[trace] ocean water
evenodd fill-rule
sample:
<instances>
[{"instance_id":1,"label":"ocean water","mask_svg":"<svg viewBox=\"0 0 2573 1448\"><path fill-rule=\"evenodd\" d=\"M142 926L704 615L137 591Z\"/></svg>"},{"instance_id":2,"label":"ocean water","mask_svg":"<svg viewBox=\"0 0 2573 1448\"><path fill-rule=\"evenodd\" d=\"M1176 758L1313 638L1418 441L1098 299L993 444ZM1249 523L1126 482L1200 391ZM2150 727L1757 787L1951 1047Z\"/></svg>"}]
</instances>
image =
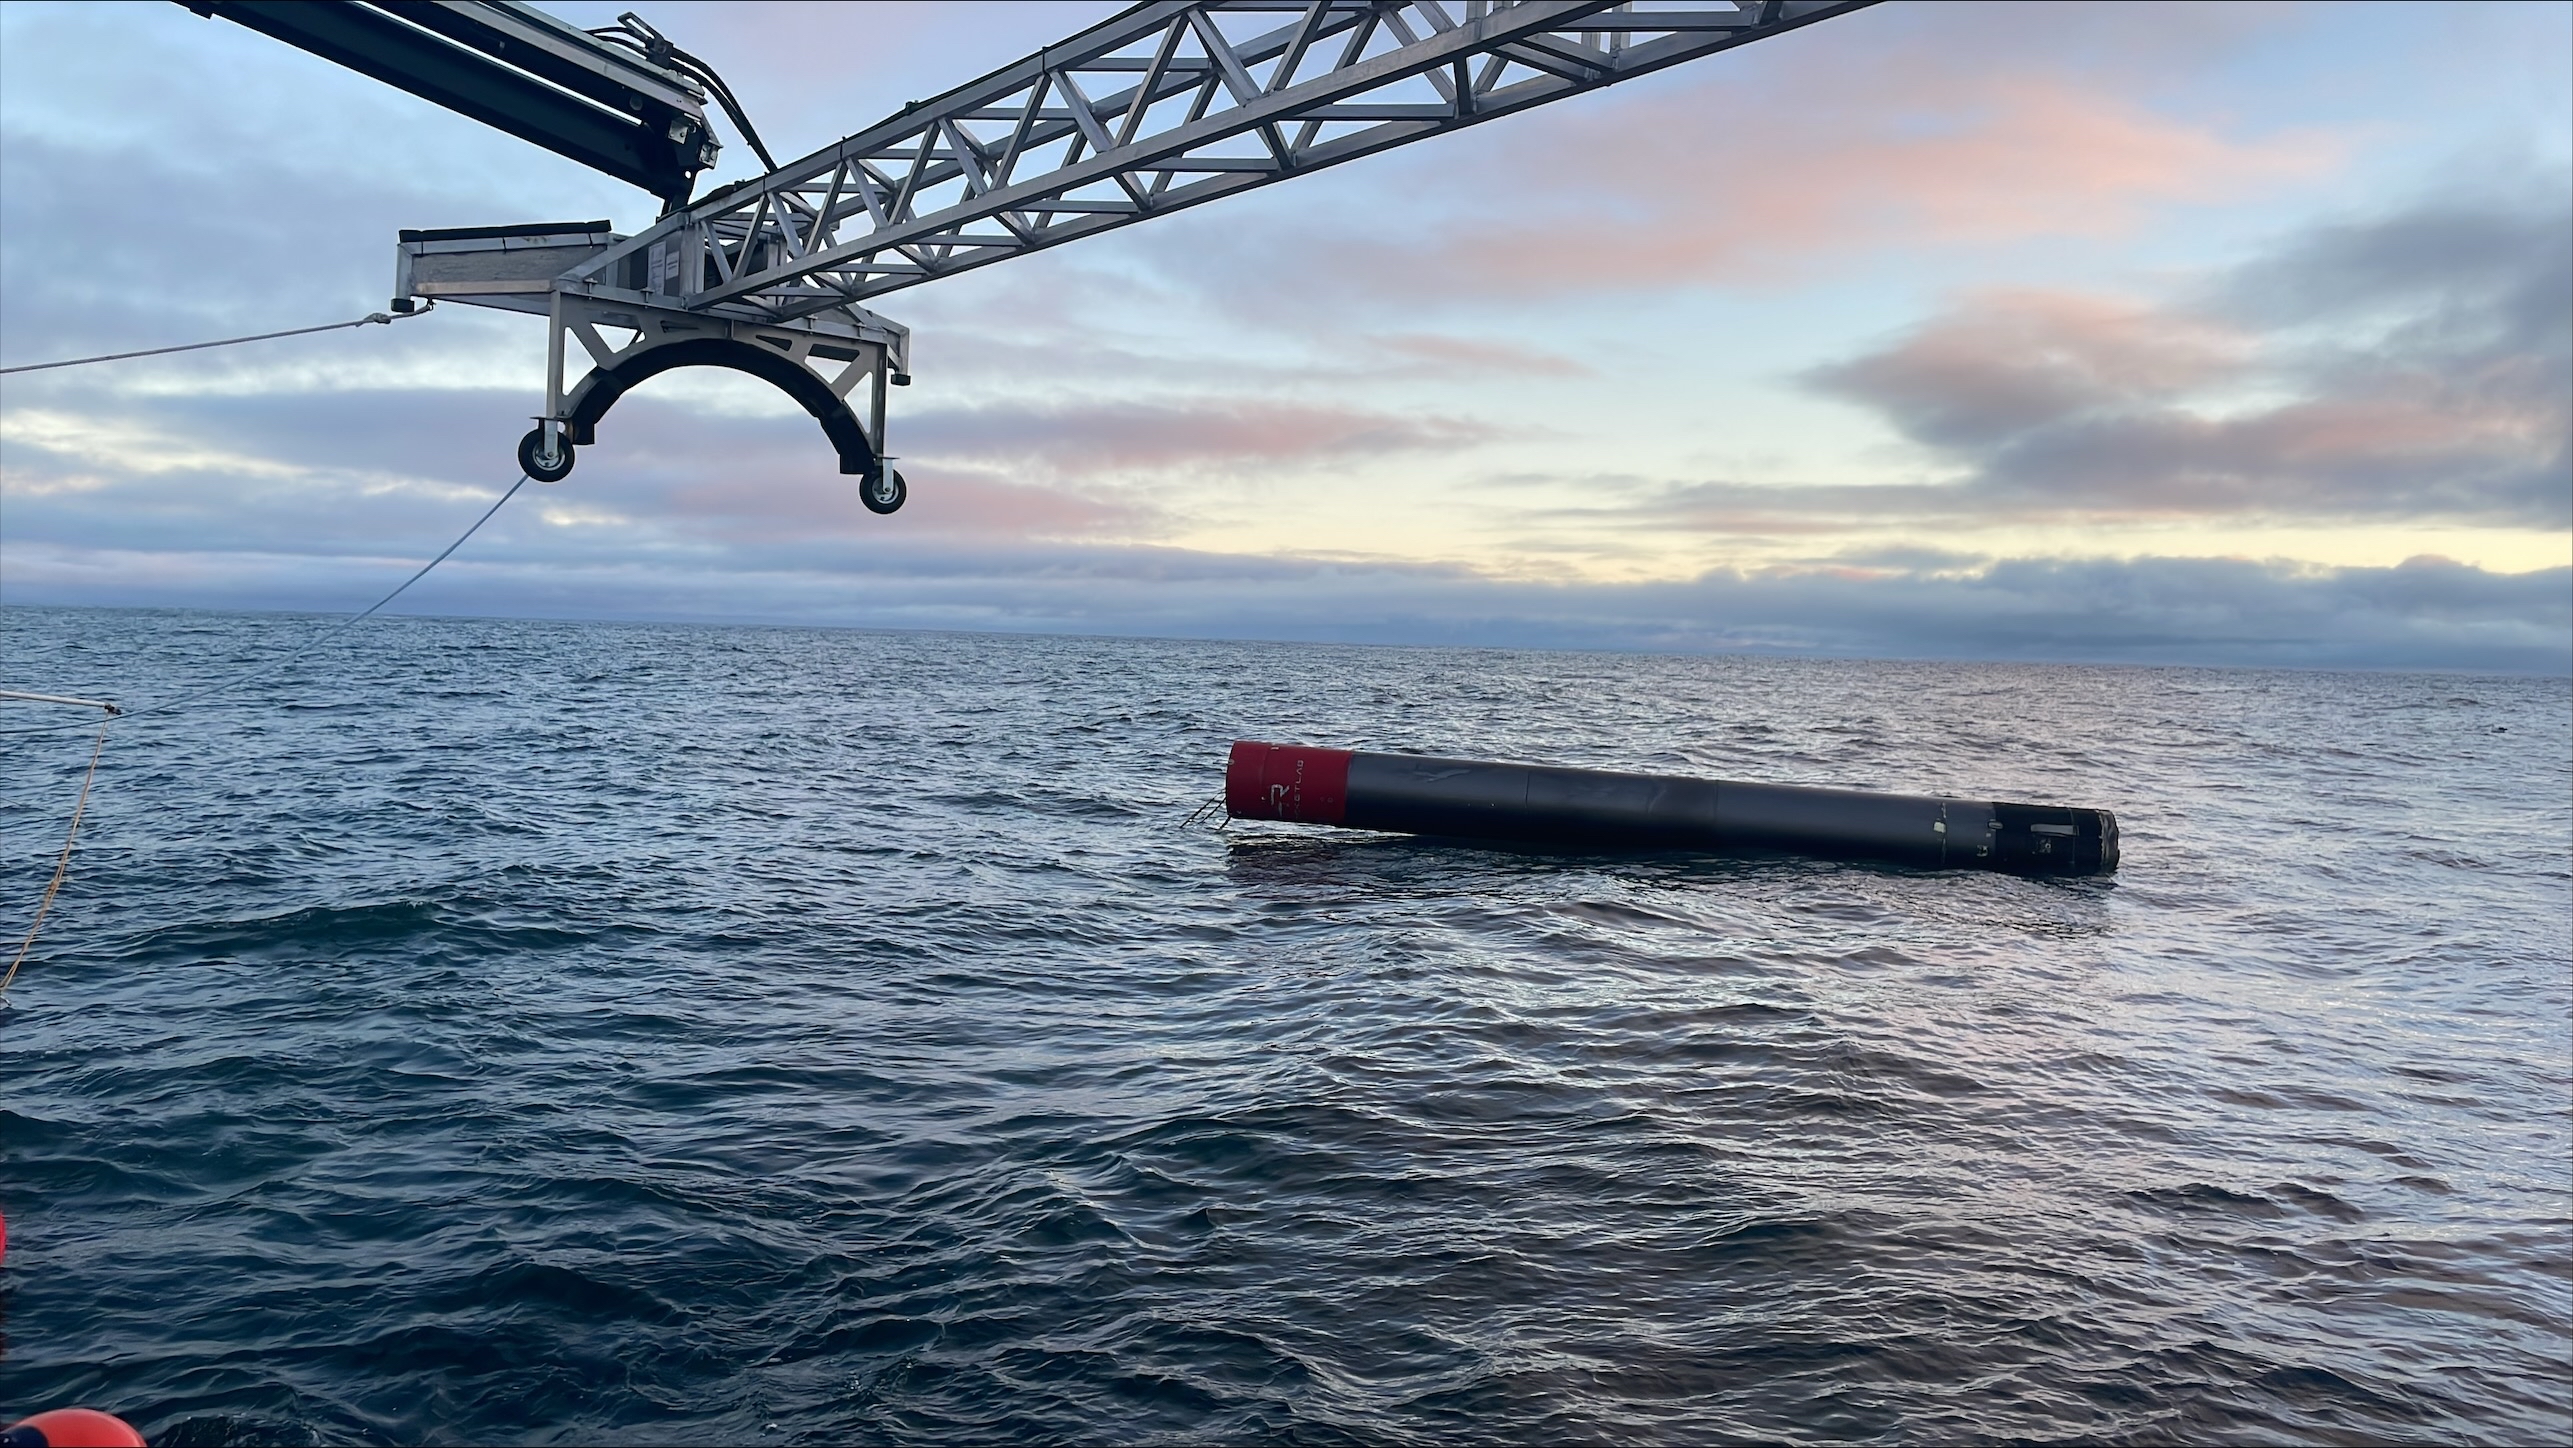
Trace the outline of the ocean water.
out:
<instances>
[{"instance_id":1,"label":"ocean water","mask_svg":"<svg viewBox=\"0 0 2573 1448\"><path fill-rule=\"evenodd\" d=\"M158 1442L816 1442L2087 1441L2527 1443L2573 1434L2573 707L2566 680L1805 661L382 618L342 635L253 688L111 735L72 879L0 1018L0 1415L77 1402L125 1414ZM2117 810L2127 861L2114 881L2046 881L1779 860L1511 852L1273 826L1182 829L1238 737L2018 798ZM323 626L312 618L0 609L8 683L147 703L275 655ZM80 732L0 738L0 931L22 931L88 757Z\"/></svg>"}]
</instances>

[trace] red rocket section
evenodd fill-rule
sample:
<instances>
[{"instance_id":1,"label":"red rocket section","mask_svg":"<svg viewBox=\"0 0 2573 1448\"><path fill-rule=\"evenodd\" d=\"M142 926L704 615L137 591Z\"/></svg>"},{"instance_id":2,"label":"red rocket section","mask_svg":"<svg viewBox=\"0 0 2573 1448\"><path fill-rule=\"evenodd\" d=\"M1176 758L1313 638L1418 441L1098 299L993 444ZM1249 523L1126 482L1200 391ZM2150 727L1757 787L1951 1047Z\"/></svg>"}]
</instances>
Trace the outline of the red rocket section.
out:
<instances>
[{"instance_id":1,"label":"red rocket section","mask_svg":"<svg viewBox=\"0 0 2573 1448\"><path fill-rule=\"evenodd\" d=\"M1226 807L1233 818L1267 819L1320 824L1340 824L1344 821L1351 751L1237 740L1231 747L1226 778Z\"/></svg>"}]
</instances>

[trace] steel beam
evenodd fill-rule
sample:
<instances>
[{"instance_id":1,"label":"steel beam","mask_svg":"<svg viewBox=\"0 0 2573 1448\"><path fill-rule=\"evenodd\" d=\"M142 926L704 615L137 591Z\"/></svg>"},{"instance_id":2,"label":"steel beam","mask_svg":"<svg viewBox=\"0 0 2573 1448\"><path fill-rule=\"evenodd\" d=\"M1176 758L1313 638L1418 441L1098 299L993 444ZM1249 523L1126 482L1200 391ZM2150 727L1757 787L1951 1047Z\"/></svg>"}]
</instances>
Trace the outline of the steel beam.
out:
<instances>
[{"instance_id":1,"label":"steel beam","mask_svg":"<svg viewBox=\"0 0 2573 1448\"><path fill-rule=\"evenodd\" d=\"M228 19L488 124L650 192L674 208L687 200L698 172L713 161L716 148L704 116L702 89L692 79L597 39L528 5L491 0L180 0L199 15Z\"/></svg>"},{"instance_id":2,"label":"steel beam","mask_svg":"<svg viewBox=\"0 0 2573 1448\"><path fill-rule=\"evenodd\" d=\"M1154 0L757 179L725 189L604 251L563 277L566 288L775 323L825 311L1558 100L1859 9L1874 0L1313 0ZM630 257L651 256L649 295L619 287Z\"/></svg>"}]
</instances>

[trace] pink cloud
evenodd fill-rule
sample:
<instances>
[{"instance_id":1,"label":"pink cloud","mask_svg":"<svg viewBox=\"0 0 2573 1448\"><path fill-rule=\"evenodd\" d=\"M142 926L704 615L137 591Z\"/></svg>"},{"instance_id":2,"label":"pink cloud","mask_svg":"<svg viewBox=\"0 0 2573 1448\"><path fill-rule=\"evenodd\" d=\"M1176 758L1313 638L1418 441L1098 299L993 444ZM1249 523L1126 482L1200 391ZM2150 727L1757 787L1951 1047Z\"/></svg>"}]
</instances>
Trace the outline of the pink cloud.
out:
<instances>
[{"instance_id":1,"label":"pink cloud","mask_svg":"<svg viewBox=\"0 0 2573 1448\"><path fill-rule=\"evenodd\" d=\"M909 424L915 437L926 436L942 456L1031 467L1054 476L1079 476L1256 465L1278 466L1474 444L1498 434L1490 424L1468 419L1403 415L1320 405L1203 399L1182 403L1118 403L1056 408L999 407L925 414Z\"/></svg>"},{"instance_id":2,"label":"pink cloud","mask_svg":"<svg viewBox=\"0 0 2573 1448\"><path fill-rule=\"evenodd\" d=\"M1497 434L1493 426L1468 420L1303 404L1205 398L1177 402L942 409L897 416L892 447L912 488L910 501L892 525L863 511L852 480L832 471L831 455L808 421L792 417L729 418L701 415L660 399L639 396L623 406L584 459L584 479L614 477L590 501L611 512L672 519L688 536L737 543L879 535L885 528L992 539L1144 538L1167 530L1168 516L1121 485L1148 475L1245 469L1280 470L1399 452L1472 445Z\"/></svg>"},{"instance_id":3,"label":"pink cloud","mask_svg":"<svg viewBox=\"0 0 2573 1448\"><path fill-rule=\"evenodd\" d=\"M1160 514L1136 501L1103 499L1048 486L1031 486L976 470L947 466L901 466L911 490L906 507L890 521L867 512L858 500L856 481L810 463L801 467L685 483L661 494L662 511L691 521L696 532L734 544L878 536L893 528L905 533L1020 541L1145 537L1161 530Z\"/></svg>"},{"instance_id":4,"label":"pink cloud","mask_svg":"<svg viewBox=\"0 0 2573 1448\"><path fill-rule=\"evenodd\" d=\"M1981 442L2084 409L2174 396L2237 372L2251 360L2258 340L2237 327L2112 297L2025 289L1991 289L1967 295L1950 311L1931 320L1888 349L1819 371L1812 379L1828 390L1863 397L1900 418L1907 431L1927 440L1956 444Z\"/></svg>"},{"instance_id":5,"label":"pink cloud","mask_svg":"<svg viewBox=\"0 0 2573 1448\"><path fill-rule=\"evenodd\" d=\"M2573 291L2565 215L2549 197L2515 195L2478 203L2444 200L2311 231L2203 286L2196 301L2151 308L2116 299L2020 291L1974 293L1879 350L1807 375L1818 389L1876 410L1909 437L1969 470L1965 483L1936 491L1990 508L2110 515L2444 516L2560 528L2567 512L2566 459L2573 450L2573 346L2562 299Z\"/></svg>"},{"instance_id":6,"label":"pink cloud","mask_svg":"<svg viewBox=\"0 0 2573 1448\"><path fill-rule=\"evenodd\" d=\"M927 437L922 417L895 416L892 443L910 488L909 502L891 521L868 512L858 500L857 479L837 473L835 457L816 425L800 415L727 416L696 411L684 402L640 392L626 400L599 429L599 445L584 450L573 479L552 496L644 528L662 527L687 540L742 545L882 538L889 528L911 535L934 534L993 541L1150 537L1167 526L1159 512L1144 501L965 462Z\"/></svg>"},{"instance_id":7,"label":"pink cloud","mask_svg":"<svg viewBox=\"0 0 2573 1448\"><path fill-rule=\"evenodd\" d=\"M1550 180L1544 215L1479 227L1474 241L1441 250L1435 270L1448 284L1557 290L1570 285L1646 286L1760 279L1793 272L1815 255L1934 244L1988 244L2036 238L2113 236L2137 229L2158 206L2220 200L2329 169L2344 143L2315 131L2239 140L2204 122L2162 116L2134 100L2064 76L2002 73L1930 74L1849 67L1827 74L1822 92L1789 97L1713 83L1532 129L1508 169ZM1414 256L1406 278L1426 281Z\"/></svg>"},{"instance_id":8,"label":"pink cloud","mask_svg":"<svg viewBox=\"0 0 2573 1448\"><path fill-rule=\"evenodd\" d=\"M1405 370L1427 375L1497 374L1542 377L1590 376L1593 370L1578 361L1556 354L1487 339L1425 333L1383 335L1373 339L1374 346L1411 362Z\"/></svg>"},{"instance_id":9,"label":"pink cloud","mask_svg":"<svg viewBox=\"0 0 2573 1448\"><path fill-rule=\"evenodd\" d=\"M1278 219L1161 255L1166 265L1216 284L1235 307L1312 307L1316 294L1531 296L1604 289L1771 283L1848 254L2132 234L2169 207L2240 199L2333 170L2356 138L2318 129L2249 132L2218 113L2169 101L2174 82L2262 19L2256 7L2186 11L2018 5L1868 11L1624 89L1547 108L1351 168L1403 194L1405 231L1387 235L1378 208L1345 205L1321 218ZM2201 43L2186 62L2138 34L2180 26Z\"/></svg>"}]
</instances>

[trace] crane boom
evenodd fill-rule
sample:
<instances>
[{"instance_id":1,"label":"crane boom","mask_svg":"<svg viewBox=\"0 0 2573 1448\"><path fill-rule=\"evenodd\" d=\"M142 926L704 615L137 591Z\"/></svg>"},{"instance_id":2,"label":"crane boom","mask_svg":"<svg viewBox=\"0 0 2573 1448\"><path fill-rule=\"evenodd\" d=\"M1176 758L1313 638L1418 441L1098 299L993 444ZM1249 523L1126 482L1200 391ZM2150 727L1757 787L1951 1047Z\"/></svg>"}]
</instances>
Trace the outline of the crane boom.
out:
<instances>
[{"instance_id":1,"label":"crane boom","mask_svg":"<svg viewBox=\"0 0 2573 1448\"><path fill-rule=\"evenodd\" d=\"M456 111L655 194L673 207L687 200L698 173L713 162L719 149L706 125L703 85L669 65L618 47L516 0L351 0L318 4L303 0L179 0L199 16L230 20Z\"/></svg>"},{"instance_id":2,"label":"crane boom","mask_svg":"<svg viewBox=\"0 0 2573 1448\"><path fill-rule=\"evenodd\" d=\"M820 422L871 511L895 512L908 491L886 452L886 387L909 385L909 330L861 305L870 299L1562 99L1863 8L1876 0L1146 0L1078 34L785 166L686 203L695 170L714 156L698 102L709 89L759 149L728 88L634 15L612 28L581 32L514 0L180 0L199 12L234 18L652 189L670 205L654 226L620 237L603 220L401 232L393 309L408 313L422 297L547 316L545 408L518 447L521 467L540 482L562 478L608 408L637 384L677 366L722 366L762 377L793 396ZM668 141L699 149L640 159L641 137L666 120ZM575 386L565 370L575 345L596 364ZM638 75L669 91L640 95Z\"/></svg>"},{"instance_id":3,"label":"crane boom","mask_svg":"<svg viewBox=\"0 0 2573 1448\"><path fill-rule=\"evenodd\" d=\"M603 280L629 255L657 252L662 304L784 321L977 268L1625 80L1855 10L1872 0L1650 0L1465 0L1456 8L1439 0L1154 0L748 183L724 189L573 270L572 280Z\"/></svg>"}]
</instances>

